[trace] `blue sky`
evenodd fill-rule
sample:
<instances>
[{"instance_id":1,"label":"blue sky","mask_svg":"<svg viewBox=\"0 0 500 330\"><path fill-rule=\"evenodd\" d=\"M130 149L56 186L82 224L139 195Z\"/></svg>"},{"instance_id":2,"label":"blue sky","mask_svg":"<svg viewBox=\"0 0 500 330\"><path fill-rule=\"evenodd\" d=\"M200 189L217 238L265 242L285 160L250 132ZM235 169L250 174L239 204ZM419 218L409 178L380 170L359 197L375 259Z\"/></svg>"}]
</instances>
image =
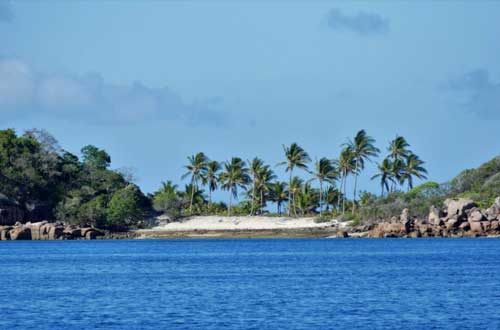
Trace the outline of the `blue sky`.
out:
<instances>
[{"instance_id":1,"label":"blue sky","mask_svg":"<svg viewBox=\"0 0 500 330\"><path fill-rule=\"evenodd\" d=\"M111 153L114 168L130 167L135 169L139 185L146 191L155 191L161 181L169 179L179 182L187 156L202 150L214 159L227 161L232 155L248 159L258 155L273 165L282 159L282 145L297 141L313 157L337 157L342 143L362 128L377 139L377 146L384 151L390 139L397 134L405 136L415 152L426 161L430 179L441 182L449 180L462 169L476 166L500 153L500 2L420 2L248 1L81 1L0 1L0 128L13 127L19 132L32 127L45 128L54 135L65 149L77 153L84 144L95 144ZM378 184L369 180L375 169L370 164L361 179L361 188L379 192ZM278 174L284 179L283 169L277 169Z\"/></svg>"}]
</instances>

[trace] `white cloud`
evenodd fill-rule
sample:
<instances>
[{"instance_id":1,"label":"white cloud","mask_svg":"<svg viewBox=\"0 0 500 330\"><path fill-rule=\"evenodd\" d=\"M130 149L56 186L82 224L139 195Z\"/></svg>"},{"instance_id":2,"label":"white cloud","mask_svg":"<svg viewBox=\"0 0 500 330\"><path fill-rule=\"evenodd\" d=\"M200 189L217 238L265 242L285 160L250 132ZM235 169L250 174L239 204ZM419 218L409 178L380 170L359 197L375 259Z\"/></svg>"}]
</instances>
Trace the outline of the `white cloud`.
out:
<instances>
[{"instance_id":1,"label":"white cloud","mask_svg":"<svg viewBox=\"0 0 500 330\"><path fill-rule=\"evenodd\" d=\"M42 114L47 116L52 115L64 118L72 118L77 117L82 120L92 122L123 123L152 120L176 120L191 124L222 124L224 116L210 100L202 103L186 103L178 94L167 87L161 88L149 88L138 82L128 85L117 85L106 83L100 75L75 76L60 74L46 75L35 71L28 63L15 59L0 59L0 113L22 115Z\"/></svg>"}]
</instances>

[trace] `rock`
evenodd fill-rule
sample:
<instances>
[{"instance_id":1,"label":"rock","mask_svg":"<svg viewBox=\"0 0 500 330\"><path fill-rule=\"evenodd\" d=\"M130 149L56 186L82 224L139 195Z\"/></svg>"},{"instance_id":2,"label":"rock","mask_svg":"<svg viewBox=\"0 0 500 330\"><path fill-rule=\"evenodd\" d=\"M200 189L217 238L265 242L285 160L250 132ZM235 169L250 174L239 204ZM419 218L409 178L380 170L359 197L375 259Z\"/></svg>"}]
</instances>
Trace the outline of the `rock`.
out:
<instances>
[{"instance_id":1,"label":"rock","mask_svg":"<svg viewBox=\"0 0 500 330\"><path fill-rule=\"evenodd\" d=\"M10 230L14 229L13 228L12 226L2 226L4 227L0 227L0 240L10 240Z\"/></svg>"},{"instance_id":2,"label":"rock","mask_svg":"<svg viewBox=\"0 0 500 330\"><path fill-rule=\"evenodd\" d=\"M52 225L49 229L48 234L48 238L46 239L53 240L59 239L64 236L64 227L60 225Z\"/></svg>"},{"instance_id":3,"label":"rock","mask_svg":"<svg viewBox=\"0 0 500 330\"><path fill-rule=\"evenodd\" d=\"M100 231L94 228L82 228L81 230L81 234L84 238L89 240L94 239L99 236L103 236L104 234ZM348 235L347 232L343 232L347 235Z\"/></svg>"},{"instance_id":4,"label":"rock","mask_svg":"<svg viewBox=\"0 0 500 330\"><path fill-rule=\"evenodd\" d=\"M468 231L470 229L470 225L469 222L462 222L459 226L460 229L464 231Z\"/></svg>"},{"instance_id":5,"label":"rock","mask_svg":"<svg viewBox=\"0 0 500 330\"><path fill-rule=\"evenodd\" d=\"M446 199L444 203L445 206L447 210L447 217L450 218L455 215L459 217L461 217L465 216L465 211L472 208L476 206L476 205L471 199L465 198L459 198L457 199Z\"/></svg>"},{"instance_id":6,"label":"rock","mask_svg":"<svg viewBox=\"0 0 500 330\"><path fill-rule=\"evenodd\" d=\"M42 226L48 223L47 221L41 221L43 222L30 223L26 224L26 228L27 226L31 231L31 239L34 240L41 240L41 230Z\"/></svg>"},{"instance_id":7,"label":"rock","mask_svg":"<svg viewBox=\"0 0 500 330\"><path fill-rule=\"evenodd\" d=\"M491 228L491 222L489 221L482 221L480 222L482 227L484 231L489 231Z\"/></svg>"},{"instance_id":8,"label":"rock","mask_svg":"<svg viewBox=\"0 0 500 330\"><path fill-rule=\"evenodd\" d=\"M64 228L63 233L66 238L70 239L74 239L79 238L82 236L81 233L81 229L76 226L72 225L71 225Z\"/></svg>"},{"instance_id":9,"label":"rock","mask_svg":"<svg viewBox=\"0 0 500 330\"><path fill-rule=\"evenodd\" d=\"M458 226L459 224L458 220L456 218L452 218L452 219L447 220L445 226L448 231L449 231Z\"/></svg>"},{"instance_id":10,"label":"rock","mask_svg":"<svg viewBox=\"0 0 500 330\"><path fill-rule=\"evenodd\" d=\"M23 226L19 226L15 227L9 232L11 241L12 240L31 240L31 231L29 227Z\"/></svg>"},{"instance_id":11,"label":"rock","mask_svg":"<svg viewBox=\"0 0 500 330\"><path fill-rule=\"evenodd\" d=\"M483 228L481 222L469 222L471 231L474 232L479 233L483 232Z\"/></svg>"},{"instance_id":12,"label":"rock","mask_svg":"<svg viewBox=\"0 0 500 330\"><path fill-rule=\"evenodd\" d=\"M349 236L349 234L345 231L338 231L336 237L339 238L348 238Z\"/></svg>"},{"instance_id":13,"label":"rock","mask_svg":"<svg viewBox=\"0 0 500 330\"><path fill-rule=\"evenodd\" d=\"M405 222L409 221L410 217L409 215L409 211L406 207L402 212L400 218L401 222L405 223Z\"/></svg>"},{"instance_id":14,"label":"rock","mask_svg":"<svg viewBox=\"0 0 500 330\"><path fill-rule=\"evenodd\" d=\"M428 222L431 224L438 225L438 227L441 223L440 214L440 212L438 208L437 209L434 205L430 207L430 209L428 217Z\"/></svg>"},{"instance_id":15,"label":"rock","mask_svg":"<svg viewBox=\"0 0 500 330\"><path fill-rule=\"evenodd\" d=\"M468 219L469 222L478 222L484 220L485 218L480 209L476 208L473 208L469 214Z\"/></svg>"},{"instance_id":16,"label":"rock","mask_svg":"<svg viewBox=\"0 0 500 330\"><path fill-rule=\"evenodd\" d=\"M500 230L500 226L499 221L495 220L493 221L491 221L491 227L490 227L492 231L498 231Z\"/></svg>"},{"instance_id":17,"label":"rock","mask_svg":"<svg viewBox=\"0 0 500 330\"><path fill-rule=\"evenodd\" d=\"M485 214L489 221L490 220L496 220L494 219L500 220L500 197L497 197L494 202L492 206L485 211Z\"/></svg>"}]
</instances>

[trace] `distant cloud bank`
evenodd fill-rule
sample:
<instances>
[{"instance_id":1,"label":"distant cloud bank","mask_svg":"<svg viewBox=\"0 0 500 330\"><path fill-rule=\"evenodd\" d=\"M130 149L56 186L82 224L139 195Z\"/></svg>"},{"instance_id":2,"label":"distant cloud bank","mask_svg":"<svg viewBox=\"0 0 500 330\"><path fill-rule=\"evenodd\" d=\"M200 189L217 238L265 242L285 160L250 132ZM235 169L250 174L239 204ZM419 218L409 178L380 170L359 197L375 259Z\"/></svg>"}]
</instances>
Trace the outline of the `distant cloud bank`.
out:
<instances>
[{"instance_id":1,"label":"distant cloud bank","mask_svg":"<svg viewBox=\"0 0 500 330\"><path fill-rule=\"evenodd\" d=\"M4 3L0 3L0 22L10 22L13 20L14 16L14 15L13 11L9 2L2 2Z\"/></svg>"},{"instance_id":2,"label":"distant cloud bank","mask_svg":"<svg viewBox=\"0 0 500 330\"><path fill-rule=\"evenodd\" d=\"M348 31L365 36L382 35L388 33L390 29L389 20L375 13L361 12L351 16L343 13L340 9L332 9L327 13L326 20L328 26L332 29L338 31Z\"/></svg>"},{"instance_id":3,"label":"distant cloud bank","mask_svg":"<svg viewBox=\"0 0 500 330\"><path fill-rule=\"evenodd\" d=\"M483 69L479 69L467 73L449 80L448 82L444 84L445 89L457 92L465 93L466 100L464 106L470 111L482 117L492 119L500 119L500 83L492 81L488 71Z\"/></svg>"},{"instance_id":4,"label":"distant cloud bank","mask_svg":"<svg viewBox=\"0 0 500 330\"><path fill-rule=\"evenodd\" d=\"M13 115L17 116L32 115L38 115L55 116L59 118L83 120L87 122L112 124L128 123L157 120L172 120L194 125L205 124L224 124L224 114L216 108L220 102L207 101L195 103L186 103L178 94L167 87L161 88L149 88L138 82L128 85L114 85L107 82L98 74L92 74L81 76L62 74L45 74L37 72L29 64L17 59L0 59L0 115Z\"/></svg>"}]
</instances>

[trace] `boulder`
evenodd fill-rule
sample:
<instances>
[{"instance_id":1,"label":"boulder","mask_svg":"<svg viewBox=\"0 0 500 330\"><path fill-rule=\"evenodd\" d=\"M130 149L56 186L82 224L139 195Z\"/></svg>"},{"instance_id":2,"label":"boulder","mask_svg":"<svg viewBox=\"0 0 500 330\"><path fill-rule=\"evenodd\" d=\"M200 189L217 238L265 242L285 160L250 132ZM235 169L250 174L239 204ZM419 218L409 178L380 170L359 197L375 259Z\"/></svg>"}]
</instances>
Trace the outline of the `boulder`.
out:
<instances>
[{"instance_id":1,"label":"boulder","mask_svg":"<svg viewBox=\"0 0 500 330\"><path fill-rule=\"evenodd\" d=\"M447 220L445 226L448 231L452 230L454 228L458 227L459 223L459 222L456 218L452 218L452 219Z\"/></svg>"},{"instance_id":2,"label":"boulder","mask_svg":"<svg viewBox=\"0 0 500 330\"><path fill-rule=\"evenodd\" d=\"M471 222L479 222L484 220L485 218L480 209L478 208L473 208L469 213L468 217L468 221Z\"/></svg>"},{"instance_id":3,"label":"boulder","mask_svg":"<svg viewBox=\"0 0 500 330\"><path fill-rule=\"evenodd\" d=\"M490 220L496 220L494 219L500 220L500 197L497 197L494 202L492 206L485 211L485 214L489 221Z\"/></svg>"},{"instance_id":4,"label":"boulder","mask_svg":"<svg viewBox=\"0 0 500 330\"><path fill-rule=\"evenodd\" d=\"M62 238L64 235L64 227L60 225L54 224L49 229L48 234L48 238L46 239L53 240L54 240Z\"/></svg>"},{"instance_id":5,"label":"boulder","mask_svg":"<svg viewBox=\"0 0 500 330\"><path fill-rule=\"evenodd\" d=\"M9 232L11 241L12 240L31 240L31 231L29 227L25 226L16 226Z\"/></svg>"},{"instance_id":6,"label":"boulder","mask_svg":"<svg viewBox=\"0 0 500 330\"><path fill-rule=\"evenodd\" d=\"M479 233L483 232L483 228L481 222L469 222L471 231L474 232Z\"/></svg>"},{"instance_id":7,"label":"boulder","mask_svg":"<svg viewBox=\"0 0 500 330\"><path fill-rule=\"evenodd\" d=\"M349 236L349 235L346 231L340 230L342 231L338 231L336 237L339 238L348 238Z\"/></svg>"},{"instance_id":8,"label":"boulder","mask_svg":"<svg viewBox=\"0 0 500 330\"><path fill-rule=\"evenodd\" d=\"M500 230L500 226L499 221L495 220L493 221L491 221L491 223L490 227L492 231L498 231Z\"/></svg>"},{"instance_id":9,"label":"boulder","mask_svg":"<svg viewBox=\"0 0 500 330\"><path fill-rule=\"evenodd\" d=\"M482 227L484 231L490 231L491 227L491 222L489 221L482 221L480 222Z\"/></svg>"},{"instance_id":10,"label":"boulder","mask_svg":"<svg viewBox=\"0 0 500 330\"><path fill-rule=\"evenodd\" d=\"M465 211L472 208L476 206L476 205L471 199L465 198L459 198L457 199L446 199L444 203L445 207L447 211L447 217L450 218L455 215L459 217L464 217L465 215Z\"/></svg>"},{"instance_id":11,"label":"boulder","mask_svg":"<svg viewBox=\"0 0 500 330\"><path fill-rule=\"evenodd\" d=\"M469 222L463 222L459 225L459 229L463 230L464 231L468 231L470 229L470 225Z\"/></svg>"},{"instance_id":12,"label":"boulder","mask_svg":"<svg viewBox=\"0 0 500 330\"><path fill-rule=\"evenodd\" d=\"M41 240L41 227L48 223L47 221L41 221L43 222L30 223L26 224L26 228L27 226L31 231L31 239L34 240Z\"/></svg>"},{"instance_id":13,"label":"boulder","mask_svg":"<svg viewBox=\"0 0 500 330\"><path fill-rule=\"evenodd\" d=\"M89 240L94 239L99 236L103 236L105 234L100 231L94 228L82 228L81 230L81 234L84 238ZM348 236L347 232L344 232L347 236L344 237L348 237Z\"/></svg>"},{"instance_id":14,"label":"boulder","mask_svg":"<svg viewBox=\"0 0 500 330\"><path fill-rule=\"evenodd\" d=\"M440 213L439 209L432 205L430 208L430 209L428 217L428 222L431 224L440 226L439 225L441 224Z\"/></svg>"},{"instance_id":15,"label":"boulder","mask_svg":"<svg viewBox=\"0 0 500 330\"><path fill-rule=\"evenodd\" d=\"M63 233L66 238L70 239L74 239L79 238L83 235L81 235L81 230L79 227L72 225L71 225L64 228Z\"/></svg>"},{"instance_id":16,"label":"boulder","mask_svg":"<svg viewBox=\"0 0 500 330\"><path fill-rule=\"evenodd\" d=\"M2 226L4 227L0 227L0 240L10 240L10 233L8 232L14 228L11 226Z\"/></svg>"}]
</instances>

